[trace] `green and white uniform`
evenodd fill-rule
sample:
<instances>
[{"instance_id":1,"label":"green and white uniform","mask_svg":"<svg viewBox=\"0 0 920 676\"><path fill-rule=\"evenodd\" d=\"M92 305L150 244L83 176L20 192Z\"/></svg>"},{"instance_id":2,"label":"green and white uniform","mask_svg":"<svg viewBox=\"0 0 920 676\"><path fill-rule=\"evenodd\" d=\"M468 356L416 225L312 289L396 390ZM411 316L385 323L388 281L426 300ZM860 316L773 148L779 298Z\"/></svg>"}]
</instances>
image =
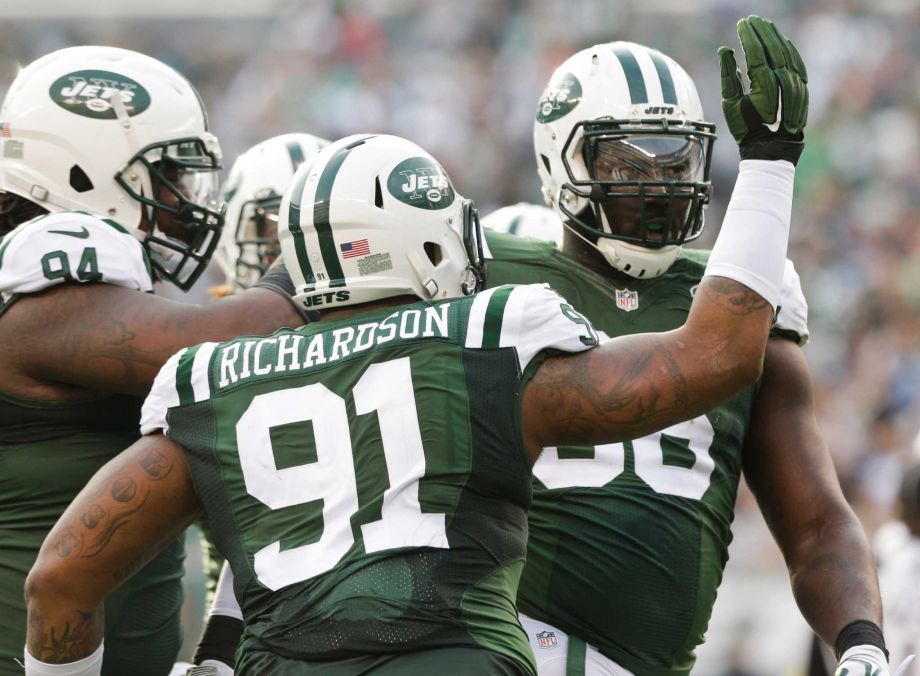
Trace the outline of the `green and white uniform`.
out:
<instances>
[{"instance_id":1,"label":"green and white uniform","mask_svg":"<svg viewBox=\"0 0 920 676\"><path fill-rule=\"evenodd\" d=\"M595 646L605 656L639 676L688 674L694 663L694 648L702 642L726 561L737 489L742 469L741 452L757 388L752 386L703 416L634 441L593 447L546 448L534 468L534 501L531 509L527 562L517 597L520 611ZM594 273L546 243L490 232L486 235L491 258L488 262L489 284L548 282L602 333L612 336L673 330L685 323L693 295L705 269L708 252L686 250L663 276L645 280ZM788 264L778 331L790 339L805 340L805 305L793 268ZM552 648L553 637L545 635L546 650Z\"/></svg>"},{"instance_id":2,"label":"green and white uniform","mask_svg":"<svg viewBox=\"0 0 920 676\"><path fill-rule=\"evenodd\" d=\"M535 674L531 652L517 618L514 601L525 553L532 473L520 436L520 393L547 354L584 351L597 343L591 326L547 286L502 287L475 296L392 308L220 344L208 343L179 352L162 368L143 410L142 431L163 430L186 449L192 477L216 543L230 563L246 627L237 662L237 674L276 674L433 673L436 667L447 673L518 674Z\"/></svg>"},{"instance_id":3,"label":"green and white uniform","mask_svg":"<svg viewBox=\"0 0 920 676\"><path fill-rule=\"evenodd\" d=\"M84 400L58 401L26 399L4 392L0 381L0 676L23 673L14 659L22 659L26 627L23 585L45 536L74 497L101 466L137 439L142 398L108 394ZM74 211L44 216L19 226L0 241L0 323L7 308L24 296L66 282L104 282L146 292L153 288L145 252L139 241L118 224ZM116 591L106 602L106 649L103 673L159 676L169 671L180 646L179 613L181 606L182 545L178 542ZM66 332L65 326L54 327L49 317L49 330Z\"/></svg>"}]
</instances>

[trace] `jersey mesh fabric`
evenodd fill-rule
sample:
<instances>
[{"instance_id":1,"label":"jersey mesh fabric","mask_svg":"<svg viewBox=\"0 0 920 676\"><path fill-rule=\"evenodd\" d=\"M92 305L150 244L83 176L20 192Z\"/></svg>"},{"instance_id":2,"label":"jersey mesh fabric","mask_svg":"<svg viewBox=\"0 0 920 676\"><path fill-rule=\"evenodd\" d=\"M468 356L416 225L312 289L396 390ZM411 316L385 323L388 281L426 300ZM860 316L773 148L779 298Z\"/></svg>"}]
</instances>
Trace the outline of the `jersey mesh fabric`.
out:
<instances>
[{"instance_id":1,"label":"jersey mesh fabric","mask_svg":"<svg viewBox=\"0 0 920 676\"><path fill-rule=\"evenodd\" d=\"M484 649L513 660L524 673L533 673L532 657L513 605L525 550L527 508L530 498L530 473L520 437L516 407L523 381L520 354L533 352L532 332L504 326L501 313L520 315L521 303L510 289L480 300L479 346L465 346L475 298L419 304L276 333L259 348L246 348L247 338L216 346L210 359L206 396L168 408L168 433L186 449L195 486L206 508L206 519L218 546L234 569L235 587L247 626L241 650L268 653L302 661L334 664L365 656L465 647ZM278 471L318 464L317 425L324 425L319 407L302 415L303 420L272 425L250 414L261 396L278 403L311 392L325 392L323 401L342 400L349 426L335 437L350 439L358 510L351 512L345 544L336 562L317 573L273 585L261 576L257 555L280 541L280 552L311 546L336 526L322 517L327 495L272 508L249 492L254 478L242 459L253 451L236 447L242 418L260 429L268 424L269 452ZM400 408L400 430L413 427L415 416L424 453L424 474L416 487L422 515L444 515L445 545L368 547L364 528L381 522L384 495L395 479L384 437L384 403L359 414L358 391L373 369L397 363L408 367L413 412ZM403 336L318 363L218 386L229 372L225 355L259 352L262 366L279 363L278 345L302 337L301 345L324 346L324 355L335 355L335 337L345 330L368 337L362 326L405 325L407 315L445 307L447 332ZM579 337L586 327L564 314L560 297L547 289L519 291L534 295L530 319L543 325L547 344L572 344L571 351L588 349ZM183 402L165 390L184 388L162 373L145 407L145 426L161 418L152 402ZM384 383L386 400L407 397L402 381ZM176 374L182 372L182 358L172 362ZM203 379L190 389L203 391Z\"/></svg>"},{"instance_id":2,"label":"jersey mesh fabric","mask_svg":"<svg viewBox=\"0 0 920 676\"><path fill-rule=\"evenodd\" d=\"M558 460L547 460L546 450L535 467L534 500L530 511L528 553L518 598L520 611L587 641L611 659L639 676L688 674L694 662L694 648L702 641L728 554L735 499L741 472L741 449L756 390L752 386L691 424L687 422L646 438L608 447L593 474L609 472L610 478L600 486L560 480L550 489L542 480L566 471L566 461L597 458L593 446L556 449ZM613 273L606 277L584 267L547 244L487 232L492 259L488 261L490 284L548 282L607 336L672 330L684 324L709 252L686 250L664 276L643 281ZM699 492L693 495L668 494L685 490L685 477Z\"/></svg>"}]
</instances>

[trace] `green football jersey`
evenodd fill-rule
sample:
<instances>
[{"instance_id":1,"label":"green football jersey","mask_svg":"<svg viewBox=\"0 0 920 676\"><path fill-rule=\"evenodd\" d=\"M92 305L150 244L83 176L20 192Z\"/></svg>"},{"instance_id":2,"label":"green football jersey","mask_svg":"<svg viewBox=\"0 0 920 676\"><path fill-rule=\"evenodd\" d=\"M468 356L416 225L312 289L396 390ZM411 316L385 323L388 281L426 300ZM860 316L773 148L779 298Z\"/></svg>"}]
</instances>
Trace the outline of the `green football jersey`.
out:
<instances>
[{"instance_id":1,"label":"green football jersey","mask_svg":"<svg viewBox=\"0 0 920 676\"><path fill-rule=\"evenodd\" d=\"M26 629L26 612L22 587L48 531L95 472L136 439L142 398L130 396L101 394L90 399L61 401L28 399L5 392L0 379L0 676L22 675L22 668L13 660L21 659ZM140 242L119 224L81 212L64 212L39 217L17 227L0 241L0 326L6 319L5 311L21 298L63 283L107 283L146 292L153 286L146 254ZM106 599L106 649L102 673L153 676L168 672L181 646L180 615L182 596L183 551L181 538ZM49 318L49 330L67 331Z\"/></svg>"},{"instance_id":2,"label":"green football jersey","mask_svg":"<svg viewBox=\"0 0 920 676\"><path fill-rule=\"evenodd\" d=\"M736 494L741 472L741 450L756 391L752 386L703 416L640 439L602 446L546 448L535 466L527 562L517 597L521 612L566 631L597 647L603 654L638 675L688 674L695 661L694 648L702 642L727 558ZM685 323L693 295L705 269L708 252L685 250L664 276L643 281L613 273L605 277L581 265L546 243L488 232L489 284L546 282L559 292L605 336L673 330Z\"/></svg>"},{"instance_id":3,"label":"green football jersey","mask_svg":"<svg viewBox=\"0 0 920 676\"><path fill-rule=\"evenodd\" d=\"M533 657L516 616L515 597L526 548L527 512L531 497L531 470L520 435L520 392L550 351L579 352L597 344L591 325L545 285L497 288L471 297L392 308L221 344L207 343L178 353L163 368L143 409L142 432L164 431L186 449L192 477L217 547L230 563L246 627L240 650L270 653L303 661L305 672L334 673L334 663L369 656L458 647L482 648L514 659L523 673L534 673Z\"/></svg>"}]
</instances>

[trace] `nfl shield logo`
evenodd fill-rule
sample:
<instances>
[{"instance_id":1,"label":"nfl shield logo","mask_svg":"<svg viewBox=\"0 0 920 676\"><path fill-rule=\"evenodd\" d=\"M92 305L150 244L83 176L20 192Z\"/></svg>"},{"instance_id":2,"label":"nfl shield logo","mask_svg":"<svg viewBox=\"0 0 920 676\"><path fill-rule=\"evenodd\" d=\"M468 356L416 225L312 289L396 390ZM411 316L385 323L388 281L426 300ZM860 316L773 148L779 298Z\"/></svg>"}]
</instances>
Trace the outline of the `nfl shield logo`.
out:
<instances>
[{"instance_id":1,"label":"nfl shield logo","mask_svg":"<svg viewBox=\"0 0 920 676\"><path fill-rule=\"evenodd\" d=\"M557 640L553 631L544 631L536 633L537 645L542 649L552 648L557 646Z\"/></svg>"},{"instance_id":2,"label":"nfl shield logo","mask_svg":"<svg viewBox=\"0 0 920 676\"><path fill-rule=\"evenodd\" d=\"M638 293L627 289L622 290L618 289L615 292L615 296L616 306L625 311L632 311L638 308Z\"/></svg>"}]
</instances>

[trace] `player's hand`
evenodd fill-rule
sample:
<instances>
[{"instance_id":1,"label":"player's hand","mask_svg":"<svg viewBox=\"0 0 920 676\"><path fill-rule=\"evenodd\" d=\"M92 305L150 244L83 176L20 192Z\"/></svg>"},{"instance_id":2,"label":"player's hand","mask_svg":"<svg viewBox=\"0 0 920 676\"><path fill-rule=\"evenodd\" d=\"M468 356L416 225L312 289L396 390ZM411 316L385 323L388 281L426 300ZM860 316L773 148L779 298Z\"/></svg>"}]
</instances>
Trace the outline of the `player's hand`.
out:
<instances>
[{"instance_id":1,"label":"player's hand","mask_svg":"<svg viewBox=\"0 0 920 676\"><path fill-rule=\"evenodd\" d=\"M859 645L849 649L842 655L834 676L891 676L886 656L879 648L871 645Z\"/></svg>"},{"instance_id":2,"label":"player's hand","mask_svg":"<svg viewBox=\"0 0 920 676\"><path fill-rule=\"evenodd\" d=\"M739 145L741 159L786 160L795 165L804 147L804 129L807 119L808 106L807 73L804 63L793 43L782 35L771 21L754 15L738 21L738 33L747 66L750 91L745 92L733 50L723 46L718 51L721 73L722 107L729 129Z\"/></svg>"}]
</instances>

